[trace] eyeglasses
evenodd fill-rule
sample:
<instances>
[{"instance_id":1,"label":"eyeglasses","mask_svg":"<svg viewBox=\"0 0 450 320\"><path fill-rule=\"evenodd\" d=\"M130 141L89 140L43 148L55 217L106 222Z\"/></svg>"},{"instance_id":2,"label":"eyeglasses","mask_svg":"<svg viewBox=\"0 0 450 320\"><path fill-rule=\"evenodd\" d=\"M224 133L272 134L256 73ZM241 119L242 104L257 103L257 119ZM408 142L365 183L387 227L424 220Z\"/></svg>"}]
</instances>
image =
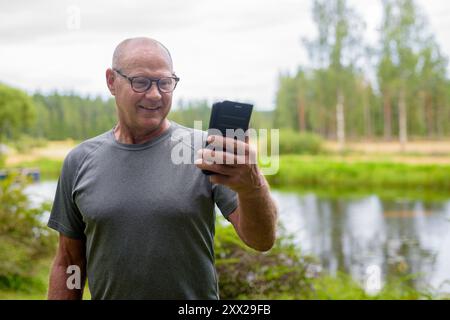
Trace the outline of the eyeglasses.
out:
<instances>
[{"instance_id":1,"label":"eyeglasses","mask_svg":"<svg viewBox=\"0 0 450 320\"><path fill-rule=\"evenodd\" d=\"M123 77L127 79L130 83L133 90L138 93L143 93L150 89L153 83L156 82L159 91L165 93L170 93L175 89L177 84L180 79L176 76L170 77L165 77L158 79L153 79L146 77L141 76L133 77L129 77L125 75L120 71L116 69L112 69L116 72Z\"/></svg>"}]
</instances>

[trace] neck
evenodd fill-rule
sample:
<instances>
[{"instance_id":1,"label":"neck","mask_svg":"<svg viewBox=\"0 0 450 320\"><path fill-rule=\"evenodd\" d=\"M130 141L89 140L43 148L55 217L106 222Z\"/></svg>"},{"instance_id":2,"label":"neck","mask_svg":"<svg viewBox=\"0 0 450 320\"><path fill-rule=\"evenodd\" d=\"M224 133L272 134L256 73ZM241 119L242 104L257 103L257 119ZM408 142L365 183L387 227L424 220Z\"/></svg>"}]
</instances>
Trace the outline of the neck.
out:
<instances>
[{"instance_id":1,"label":"neck","mask_svg":"<svg viewBox=\"0 0 450 320\"><path fill-rule=\"evenodd\" d=\"M149 141L159 136L165 132L170 126L169 120L164 119L160 126L150 131L146 130L144 131L134 130L128 127L119 121L114 129L114 135L117 141L121 143L128 144L141 144Z\"/></svg>"}]
</instances>

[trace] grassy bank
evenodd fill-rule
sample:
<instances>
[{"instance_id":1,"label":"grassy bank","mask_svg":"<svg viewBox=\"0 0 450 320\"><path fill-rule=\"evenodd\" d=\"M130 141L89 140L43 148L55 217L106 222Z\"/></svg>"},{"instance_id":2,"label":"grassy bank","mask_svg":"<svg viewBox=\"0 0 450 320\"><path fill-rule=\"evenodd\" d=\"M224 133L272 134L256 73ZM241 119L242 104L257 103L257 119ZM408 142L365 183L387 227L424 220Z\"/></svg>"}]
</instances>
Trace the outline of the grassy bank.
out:
<instances>
[{"instance_id":1,"label":"grassy bank","mask_svg":"<svg viewBox=\"0 0 450 320\"><path fill-rule=\"evenodd\" d=\"M433 193L450 194L450 165L440 164L410 164L381 161L349 161L345 159L339 160L318 156L314 157L293 155L280 156L280 166L278 174L266 177L274 187L302 187L319 188L325 190L357 190L376 191L396 190L404 192L421 193Z\"/></svg>"},{"instance_id":2,"label":"grassy bank","mask_svg":"<svg viewBox=\"0 0 450 320\"><path fill-rule=\"evenodd\" d=\"M344 157L337 158L333 157L319 156L284 155L280 157L280 167L277 175L267 176L271 183L277 186L286 186L299 187L303 186L316 187L327 187L334 186L348 189L355 188L359 189L364 188L370 189L383 188L421 190L445 190L450 191L450 165L443 164L404 163L382 160L351 160ZM25 161L6 167L13 168L25 167L30 168L39 168L44 179L52 179L59 176L64 159L51 159L43 157L30 161Z\"/></svg>"},{"instance_id":3,"label":"grassy bank","mask_svg":"<svg viewBox=\"0 0 450 320\"><path fill-rule=\"evenodd\" d=\"M15 168L39 168L41 175L41 180L56 180L59 176L62 168L63 160L50 159L46 158L40 158L30 161L25 161L12 165L7 166L8 169Z\"/></svg>"}]
</instances>

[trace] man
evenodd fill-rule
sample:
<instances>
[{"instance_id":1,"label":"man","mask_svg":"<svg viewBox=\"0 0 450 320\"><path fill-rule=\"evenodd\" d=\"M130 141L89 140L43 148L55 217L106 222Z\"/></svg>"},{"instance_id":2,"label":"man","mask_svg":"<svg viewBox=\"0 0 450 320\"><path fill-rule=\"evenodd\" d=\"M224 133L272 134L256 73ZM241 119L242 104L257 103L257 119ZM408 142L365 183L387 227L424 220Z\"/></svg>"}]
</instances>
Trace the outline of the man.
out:
<instances>
[{"instance_id":1,"label":"man","mask_svg":"<svg viewBox=\"0 0 450 320\"><path fill-rule=\"evenodd\" d=\"M247 143L214 135L215 145L238 144L246 150L247 160L245 164L222 164L206 160L218 159L214 151L189 146L202 157L193 164L175 164L171 159L171 150L177 142L175 132L196 137L204 132L183 127L166 119L172 104L172 93L179 79L175 75L169 51L156 40L145 38L127 39L119 44L114 53L112 67L106 71L107 86L116 100L118 123L112 130L80 144L65 159L48 225L60 233L59 247L51 272L48 299L81 299L86 276L93 299L218 299L217 279L214 266L214 203L218 205L222 213L233 225L240 238L249 246L260 251L269 250L274 244L277 211L269 192L268 184L256 165L248 161L251 151ZM79 288L68 286L69 272L80 270L81 284ZM215 172L212 176L203 175L201 168ZM233 153L223 153L224 157L239 157Z\"/></svg>"}]
</instances>

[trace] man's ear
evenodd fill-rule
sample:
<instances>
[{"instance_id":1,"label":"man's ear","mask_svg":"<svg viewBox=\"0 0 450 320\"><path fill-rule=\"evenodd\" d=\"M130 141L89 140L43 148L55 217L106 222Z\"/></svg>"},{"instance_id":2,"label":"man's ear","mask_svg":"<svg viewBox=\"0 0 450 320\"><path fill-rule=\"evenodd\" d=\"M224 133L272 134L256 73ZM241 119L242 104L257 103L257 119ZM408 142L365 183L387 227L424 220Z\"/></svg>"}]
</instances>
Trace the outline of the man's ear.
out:
<instances>
[{"instance_id":1,"label":"man's ear","mask_svg":"<svg viewBox=\"0 0 450 320\"><path fill-rule=\"evenodd\" d=\"M109 90L114 97L115 95L115 85L114 87L115 76L114 71L110 68L109 67L106 71L106 82Z\"/></svg>"}]
</instances>

